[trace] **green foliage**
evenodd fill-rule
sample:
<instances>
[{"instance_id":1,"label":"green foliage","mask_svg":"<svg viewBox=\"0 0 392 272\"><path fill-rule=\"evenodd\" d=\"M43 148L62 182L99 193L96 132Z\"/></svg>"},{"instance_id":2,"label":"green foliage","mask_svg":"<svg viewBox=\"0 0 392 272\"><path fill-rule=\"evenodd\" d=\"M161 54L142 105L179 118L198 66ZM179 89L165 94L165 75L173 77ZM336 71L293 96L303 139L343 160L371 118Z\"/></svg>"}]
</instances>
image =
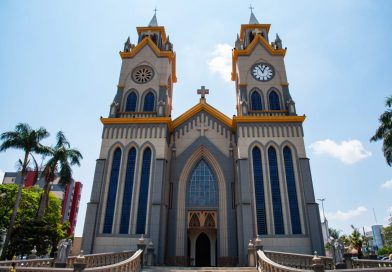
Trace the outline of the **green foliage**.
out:
<instances>
[{"instance_id":1,"label":"green foliage","mask_svg":"<svg viewBox=\"0 0 392 272\"><path fill-rule=\"evenodd\" d=\"M340 238L340 231L332 228L330 228L328 229L330 237L336 240Z\"/></svg>"},{"instance_id":2,"label":"green foliage","mask_svg":"<svg viewBox=\"0 0 392 272\"><path fill-rule=\"evenodd\" d=\"M358 256L362 256L362 246L364 242L364 237L360 234L359 230L352 225L351 226L353 230L352 234L349 237L351 246L356 249L358 250Z\"/></svg>"},{"instance_id":3,"label":"green foliage","mask_svg":"<svg viewBox=\"0 0 392 272\"><path fill-rule=\"evenodd\" d=\"M60 224L61 220L61 202L52 194L49 195L49 207L41 220L37 220L36 217L41 194L44 191L37 186L23 189L22 196L18 211L9 246L6 253L9 260L14 255L25 255L30 253L35 245L37 249L37 255L45 255L50 247L55 248L59 240L65 237L67 225ZM13 206L13 201L17 195L18 185L0 185L0 194L2 202L0 209L3 215L0 219L0 227L7 227L9 223Z\"/></svg>"},{"instance_id":4,"label":"green foliage","mask_svg":"<svg viewBox=\"0 0 392 272\"><path fill-rule=\"evenodd\" d=\"M389 248L392 248L392 221L391 219L389 226L383 228L382 232L384 240L384 245Z\"/></svg>"},{"instance_id":5,"label":"green foliage","mask_svg":"<svg viewBox=\"0 0 392 272\"><path fill-rule=\"evenodd\" d=\"M385 106L388 108L380 115L379 120L380 125L377 129L375 133L371 138L370 141L376 141L383 140L383 150L384 156L388 165L392 167L392 96L386 98Z\"/></svg>"},{"instance_id":6,"label":"green foliage","mask_svg":"<svg viewBox=\"0 0 392 272\"><path fill-rule=\"evenodd\" d=\"M392 248L390 247L385 246L383 247L379 249L378 248L377 255L387 255L392 254Z\"/></svg>"}]
</instances>

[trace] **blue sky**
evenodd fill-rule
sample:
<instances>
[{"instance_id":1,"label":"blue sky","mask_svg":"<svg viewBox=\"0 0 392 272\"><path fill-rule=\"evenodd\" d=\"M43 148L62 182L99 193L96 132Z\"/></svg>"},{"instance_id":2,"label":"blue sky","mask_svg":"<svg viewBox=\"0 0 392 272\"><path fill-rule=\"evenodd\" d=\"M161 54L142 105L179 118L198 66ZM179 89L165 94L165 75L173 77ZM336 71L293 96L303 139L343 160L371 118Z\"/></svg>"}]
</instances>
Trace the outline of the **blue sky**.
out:
<instances>
[{"instance_id":1,"label":"blue sky","mask_svg":"<svg viewBox=\"0 0 392 272\"><path fill-rule=\"evenodd\" d=\"M39 1L2 0L0 4L0 132L12 130L19 121L29 123L34 129L44 125L53 135L44 143L53 144L57 130L63 130L73 146L80 149L84 157L81 168L74 168L74 177L84 183L76 235L82 234L86 205L90 197L95 161L98 157L102 127L98 117L107 115L115 93L120 70L121 60L118 54L128 36L136 43L136 26L147 26L156 6L159 25L164 25L176 52L178 83L174 85L173 116L177 116L199 101L195 91L203 84L211 90L206 101L231 117L235 112L235 84L227 80L230 64L230 51L241 25L249 21L249 3L242 1L133 1ZM288 49L285 60L290 90L299 114L308 115L304 125L307 154L310 158L316 198L326 197L325 210L330 226L350 233L350 224L367 228L375 223L373 207L379 224L386 224L386 218L392 211L392 169L385 163L381 150L381 143L370 143L369 139L378 125L378 117L383 110L385 97L391 95L392 30L392 1L341 0L321 1L286 1L253 1L254 12L260 22L271 24L270 39L278 33ZM20 151L0 152L0 172L15 171L15 162L22 156Z\"/></svg>"}]
</instances>

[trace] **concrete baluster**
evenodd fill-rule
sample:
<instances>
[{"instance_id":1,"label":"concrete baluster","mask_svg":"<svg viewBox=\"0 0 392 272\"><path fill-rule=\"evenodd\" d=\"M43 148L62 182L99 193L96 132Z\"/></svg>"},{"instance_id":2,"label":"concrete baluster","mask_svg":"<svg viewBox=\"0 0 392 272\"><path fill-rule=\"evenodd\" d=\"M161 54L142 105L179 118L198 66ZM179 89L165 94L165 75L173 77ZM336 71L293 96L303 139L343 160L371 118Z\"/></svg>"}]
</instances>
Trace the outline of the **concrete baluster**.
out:
<instances>
[{"instance_id":1,"label":"concrete baluster","mask_svg":"<svg viewBox=\"0 0 392 272\"><path fill-rule=\"evenodd\" d=\"M248 266L250 267L254 267L256 266L256 262L255 249L254 245L252 241L253 240L250 240L248 246Z\"/></svg>"},{"instance_id":2,"label":"concrete baluster","mask_svg":"<svg viewBox=\"0 0 392 272\"><path fill-rule=\"evenodd\" d=\"M75 259L74 264L73 262L74 270L72 271L77 272L85 271L84 270L86 266L86 264L85 257L83 255L83 250L81 250L79 254Z\"/></svg>"},{"instance_id":3,"label":"concrete baluster","mask_svg":"<svg viewBox=\"0 0 392 272\"><path fill-rule=\"evenodd\" d=\"M324 272L325 270L324 271L324 266L321 261L321 259L318 255L316 250L315 253L315 254L312 260L312 267L313 271L318 272Z\"/></svg>"}]
</instances>

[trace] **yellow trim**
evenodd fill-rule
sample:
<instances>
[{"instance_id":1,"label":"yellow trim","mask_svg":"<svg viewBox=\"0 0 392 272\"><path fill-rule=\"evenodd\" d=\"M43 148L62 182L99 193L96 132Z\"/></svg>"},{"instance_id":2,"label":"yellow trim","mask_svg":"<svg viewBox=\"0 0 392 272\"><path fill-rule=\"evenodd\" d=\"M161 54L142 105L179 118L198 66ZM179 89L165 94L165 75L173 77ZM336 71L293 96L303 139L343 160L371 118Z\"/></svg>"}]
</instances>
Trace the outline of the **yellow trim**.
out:
<instances>
[{"instance_id":1,"label":"yellow trim","mask_svg":"<svg viewBox=\"0 0 392 272\"><path fill-rule=\"evenodd\" d=\"M172 131L172 121L170 117L150 117L148 118L100 118L101 122L105 125L118 124L147 124L160 123L164 123L168 125L170 131Z\"/></svg>"},{"instance_id":2,"label":"yellow trim","mask_svg":"<svg viewBox=\"0 0 392 272\"><path fill-rule=\"evenodd\" d=\"M286 50L287 49L275 49L260 35L256 35L252 42L248 45L246 49L240 50L233 50L232 57L232 71L231 78L234 82L236 79L236 64L238 60L238 56L246 56L251 54L255 46L259 43L261 43L267 50L271 55L278 56L285 56Z\"/></svg>"},{"instance_id":3,"label":"yellow trim","mask_svg":"<svg viewBox=\"0 0 392 272\"><path fill-rule=\"evenodd\" d=\"M224 114L219 111L204 101L205 102L201 102L190 109L184 113L174 120L173 121L173 129L174 129L199 112L203 110L210 114L214 117L221 121L223 123L230 127L232 126L232 120Z\"/></svg>"},{"instance_id":4,"label":"yellow trim","mask_svg":"<svg viewBox=\"0 0 392 272\"><path fill-rule=\"evenodd\" d=\"M235 132L238 123L303 123L306 117L305 115L301 116L235 116L233 119L233 124L232 128Z\"/></svg>"},{"instance_id":5,"label":"yellow trim","mask_svg":"<svg viewBox=\"0 0 392 272\"><path fill-rule=\"evenodd\" d=\"M121 52L119 53L122 59L131 58L133 58L144 46L148 45L154 52L158 57L165 57L169 59L169 64L171 61L172 67L172 80L174 83L177 82L176 71L176 56L175 52L167 51L161 51L151 39L150 37L145 37L139 44L134 47L131 51L127 52Z\"/></svg>"},{"instance_id":6,"label":"yellow trim","mask_svg":"<svg viewBox=\"0 0 392 272\"><path fill-rule=\"evenodd\" d=\"M147 31L156 32L160 32L162 36L162 39L163 43L166 43L167 39L165 31L165 28L162 26L158 26L156 27L136 27L137 31L139 35L143 32L149 32Z\"/></svg>"},{"instance_id":7,"label":"yellow trim","mask_svg":"<svg viewBox=\"0 0 392 272\"><path fill-rule=\"evenodd\" d=\"M283 87L285 87L289 86L289 83L281 83L282 88Z\"/></svg>"},{"instance_id":8,"label":"yellow trim","mask_svg":"<svg viewBox=\"0 0 392 272\"><path fill-rule=\"evenodd\" d=\"M271 24L242 24L240 30L240 40L243 41L245 36L245 31L248 29L258 29L256 28L266 29L268 35L270 28Z\"/></svg>"}]
</instances>

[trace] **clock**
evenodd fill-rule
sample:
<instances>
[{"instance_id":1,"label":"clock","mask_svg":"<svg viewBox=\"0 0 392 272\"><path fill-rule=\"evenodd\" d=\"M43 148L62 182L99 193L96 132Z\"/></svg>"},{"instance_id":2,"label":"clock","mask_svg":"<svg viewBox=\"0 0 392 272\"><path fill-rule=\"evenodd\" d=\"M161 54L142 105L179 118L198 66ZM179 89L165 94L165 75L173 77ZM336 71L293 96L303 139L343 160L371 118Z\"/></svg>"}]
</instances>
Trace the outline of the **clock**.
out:
<instances>
[{"instance_id":1,"label":"clock","mask_svg":"<svg viewBox=\"0 0 392 272\"><path fill-rule=\"evenodd\" d=\"M274 69L271 65L264 63L257 63L252 66L251 71L253 78L259 81L267 81L271 80L274 76L275 74Z\"/></svg>"},{"instance_id":2,"label":"clock","mask_svg":"<svg viewBox=\"0 0 392 272\"><path fill-rule=\"evenodd\" d=\"M153 78L154 74L154 72L152 68L146 65L144 65L135 68L132 73L132 77L133 81L139 84L143 84L148 82Z\"/></svg>"}]
</instances>

